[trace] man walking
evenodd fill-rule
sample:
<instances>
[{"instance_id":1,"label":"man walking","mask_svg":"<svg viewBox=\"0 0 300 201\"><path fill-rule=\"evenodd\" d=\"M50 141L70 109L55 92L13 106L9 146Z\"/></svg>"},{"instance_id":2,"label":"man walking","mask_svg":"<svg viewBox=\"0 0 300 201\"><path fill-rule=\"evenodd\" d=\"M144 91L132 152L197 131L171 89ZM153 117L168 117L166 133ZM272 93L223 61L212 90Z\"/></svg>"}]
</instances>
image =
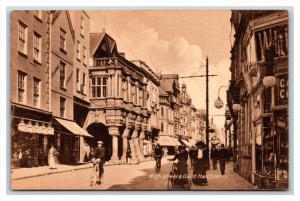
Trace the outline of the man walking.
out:
<instances>
[{"instance_id":1,"label":"man walking","mask_svg":"<svg viewBox=\"0 0 300 201\"><path fill-rule=\"evenodd\" d=\"M221 175L224 175L225 173L225 167L227 159L227 151L224 146L224 144L221 144L221 147L218 152L219 158L220 167Z\"/></svg>"},{"instance_id":2,"label":"man walking","mask_svg":"<svg viewBox=\"0 0 300 201\"><path fill-rule=\"evenodd\" d=\"M217 168L217 150L215 146L214 145L211 151L211 157L213 165L213 169L216 170Z\"/></svg>"},{"instance_id":3,"label":"man walking","mask_svg":"<svg viewBox=\"0 0 300 201\"><path fill-rule=\"evenodd\" d=\"M103 146L103 142L101 141L99 141L97 142L98 146L95 150L94 153L94 160L93 160L96 167L98 166L99 168L97 173L97 177L96 184L100 185L101 183L101 178L103 177L104 171L103 164L104 166L105 160L105 148Z\"/></svg>"}]
</instances>

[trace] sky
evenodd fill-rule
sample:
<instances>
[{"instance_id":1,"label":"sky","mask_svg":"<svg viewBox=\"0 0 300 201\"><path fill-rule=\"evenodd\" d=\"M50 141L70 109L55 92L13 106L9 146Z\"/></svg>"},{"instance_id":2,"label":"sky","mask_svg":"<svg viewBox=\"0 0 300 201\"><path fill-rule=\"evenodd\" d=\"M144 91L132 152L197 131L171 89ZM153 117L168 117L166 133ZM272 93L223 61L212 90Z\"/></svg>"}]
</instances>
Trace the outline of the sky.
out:
<instances>
[{"instance_id":1,"label":"sky","mask_svg":"<svg viewBox=\"0 0 300 201\"><path fill-rule=\"evenodd\" d=\"M230 78L230 48L231 50L230 36L232 37L230 20L231 10L129 10L105 10L87 11L91 20L91 32L102 32L103 30L116 40L119 52L125 52L125 57L129 60L139 59L145 61L156 73L176 73L180 76L197 75L205 75L205 59L208 55L209 63L209 73L219 75L209 79L209 115L215 115L224 114L225 109L215 109L214 102L218 95L218 90L220 86L228 86ZM205 108L205 78L190 78L188 79L180 79L181 84L184 82L187 86L187 91L192 99L192 103L198 108ZM211 116L215 125L220 128L224 127L224 116ZM220 97L226 105L226 88L222 87L220 91Z\"/></svg>"}]
</instances>

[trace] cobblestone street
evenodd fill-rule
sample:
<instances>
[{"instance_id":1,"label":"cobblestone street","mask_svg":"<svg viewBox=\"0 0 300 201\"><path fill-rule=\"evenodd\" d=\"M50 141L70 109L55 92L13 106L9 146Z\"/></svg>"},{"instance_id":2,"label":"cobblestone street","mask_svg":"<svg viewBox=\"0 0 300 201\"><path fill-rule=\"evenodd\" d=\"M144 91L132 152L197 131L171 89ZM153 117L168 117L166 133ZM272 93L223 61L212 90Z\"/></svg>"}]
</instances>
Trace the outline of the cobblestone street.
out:
<instances>
[{"instance_id":1,"label":"cobblestone street","mask_svg":"<svg viewBox=\"0 0 300 201\"><path fill-rule=\"evenodd\" d=\"M17 180L12 180L12 189L17 190L21 190L25 189L32 190L56 190L60 189L69 190L168 190L168 179L167 178L172 165L173 164L165 159L162 162L162 168L160 173L156 173L154 168L156 162L152 161L148 161L138 165L127 165L109 166L105 167L105 172L102 185L100 186L90 186L90 180L91 170L90 168L60 173ZM232 164L228 164L226 170L226 174L220 177L219 170L211 170L207 172L209 184L206 186L196 186L191 184L191 179L189 179L189 184L184 188L177 188L175 187L169 190L255 190L254 186L249 183L238 175L232 171ZM191 175L192 171L191 167L189 167L189 175Z\"/></svg>"}]
</instances>

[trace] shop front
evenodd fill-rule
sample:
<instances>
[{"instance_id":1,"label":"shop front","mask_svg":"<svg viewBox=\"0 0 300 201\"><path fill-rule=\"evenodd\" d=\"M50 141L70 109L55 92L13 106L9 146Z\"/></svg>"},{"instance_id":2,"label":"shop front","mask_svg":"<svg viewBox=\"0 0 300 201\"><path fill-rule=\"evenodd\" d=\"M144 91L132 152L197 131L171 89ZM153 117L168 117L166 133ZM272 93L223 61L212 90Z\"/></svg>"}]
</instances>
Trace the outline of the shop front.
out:
<instances>
[{"instance_id":1,"label":"shop front","mask_svg":"<svg viewBox=\"0 0 300 201\"><path fill-rule=\"evenodd\" d=\"M44 111L16 104L12 104L11 111L11 150L12 168L28 167L32 167L43 166L48 165L47 158L47 154L49 147L49 141L53 140L54 130L51 123L52 114Z\"/></svg>"},{"instance_id":2,"label":"shop front","mask_svg":"<svg viewBox=\"0 0 300 201\"><path fill-rule=\"evenodd\" d=\"M83 154L86 148L86 138L94 138L87 131L82 128L75 122L70 120L59 118L54 118L54 122L53 124L55 129L54 136L54 141L53 145L57 150L59 154L58 159L61 164L74 164L78 163L83 162L84 158L84 154Z\"/></svg>"}]
</instances>

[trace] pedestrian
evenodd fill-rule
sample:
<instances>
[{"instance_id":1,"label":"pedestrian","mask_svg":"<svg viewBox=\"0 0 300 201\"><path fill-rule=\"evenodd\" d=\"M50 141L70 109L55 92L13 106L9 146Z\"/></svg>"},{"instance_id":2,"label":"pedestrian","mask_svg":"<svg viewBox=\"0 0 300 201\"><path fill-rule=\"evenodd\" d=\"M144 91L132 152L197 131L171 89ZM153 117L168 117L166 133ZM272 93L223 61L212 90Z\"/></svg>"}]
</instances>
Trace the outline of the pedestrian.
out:
<instances>
[{"instance_id":1,"label":"pedestrian","mask_svg":"<svg viewBox=\"0 0 300 201\"><path fill-rule=\"evenodd\" d=\"M154 158L156 162L156 171L159 171L161 167L161 161L163 154L163 150L159 143L156 140L153 147L154 153Z\"/></svg>"},{"instance_id":2,"label":"pedestrian","mask_svg":"<svg viewBox=\"0 0 300 201\"><path fill-rule=\"evenodd\" d=\"M224 146L224 144L221 144L221 146L218 152L220 167L221 175L224 175L225 174L225 170L226 162L228 158L228 152Z\"/></svg>"},{"instance_id":3,"label":"pedestrian","mask_svg":"<svg viewBox=\"0 0 300 201\"><path fill-rule=\"evenodd\" d=\"M51 146L48 153L48 164L50 169L56 169L57 167L58 161L57 157L58 153L54 146L52 144Z\"/></svg>"},{"instance_id":4,"label":"pedestrian","mask_svg":"<svg viewBox=\"0 0 300 201\"><path fill-rule=\"evenodd\" d=\"M94 168L93 169L94 180L91 184L91 185L96 184L100 185L101 184L101 180L104 174L104 168L103 168L105 161L105 148L103 146L103 142L101 141L99 141L97 142L98 146L95 150L94 153L94 158L92 160Z\"/></svg>"},{"instance_id":5,"label":"pedestrian","mask_svg":"<svg viewBox=\"0 0 300 201\"><path fill-rule=\"evenodd\" d=\"M89 162L90 160L90 155L91 149L88 143L86 143L84 149L85 147L84 152L84 162Z\"/></svg>"},{"instance_id":6,"label":"pedestrian","mask_svg":"<svg viewBox=\"0 0 300 201\"><path fill-rule=\"evenodd\" d=\"M217 162L218 158L217 153L218 155L218 151L215 146L213 146L211 152L211 157L214 171L215 170L217 169Z\"/></svg>"},{"instance_id":7,"label":"pedestrian","mask_svg":"<svg viewBox=\"0 0 300 201\"><path fill-rule=\"evenodd\" d=\"M192 146L189 151L189 156L191 164L191 167L193 167L193 163L194 161L197 157L197 150L195 146Z\"/></svg>"},{"instance_id":8,"label":"pedestrian","mask_svg":"<svg viewBox=\"0 0 300 201\"><path fill-rule=\"evenodd\" d=\"M206 146L203 142L200 142L195 145L198 147L197 152L196 150L197 156L194 160L193 167L193 171L192 180L193 184L198 185L207 185L208 183L206 172L208 168L208 161L209 163L208 156L208 150Z\"/></svg>"},{"instance_id":9,"label":"pedestrian","mask_svg":"<svg viewBox=\"0 0 300 201\"><path fill-rule=\"evenodd\" d=\"M130 165L131 164L131 160L132 156L131 155L131 151L129 147L128 148L126 152L126 164Z\"/></svg>"},{"instance_id":10,"label":"pedestrian","mask_svg":"<svg viewBox=\"0 0 300 201\"><path fill-rule=\"evenodd\" d=\"M186 184L188 184L188 172L187 167L188 167L187 163L188 157L188 151L187 153L186 148L184 145L180 145L178 149L178 151L172 159L168 159L168 160L173 161L177 160L177 163L173 164L176 165L174 175L174 184L177 185L183 186Z\"/></svg>"}]
</instances>

